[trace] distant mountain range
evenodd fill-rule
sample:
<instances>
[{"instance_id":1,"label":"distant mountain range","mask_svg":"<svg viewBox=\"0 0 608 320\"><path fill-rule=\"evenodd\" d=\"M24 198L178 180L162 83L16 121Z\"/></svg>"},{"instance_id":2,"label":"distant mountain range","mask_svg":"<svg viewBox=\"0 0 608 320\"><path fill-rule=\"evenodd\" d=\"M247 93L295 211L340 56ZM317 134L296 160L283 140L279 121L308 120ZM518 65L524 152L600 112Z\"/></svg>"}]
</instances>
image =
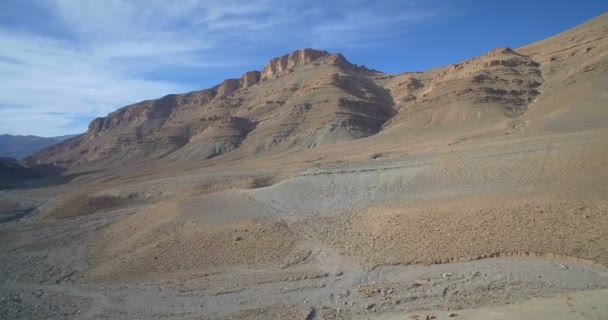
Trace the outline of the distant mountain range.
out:
<instances>
[{"instance_id":1,"label":"distant mountain range","mask_svg":"<svg viewBox=\"0 0 608 320\"><path fill-rule=\"evenodd\" d=\"M36 152L55 144L59 143L76 136L77 135L69 135L54 137L42 137L29 135L25 136L19 135L12 135L4 134L0 136L0 157L12 158L17 159L22 159L35 153Z\"/></svg>"}]
</instances>

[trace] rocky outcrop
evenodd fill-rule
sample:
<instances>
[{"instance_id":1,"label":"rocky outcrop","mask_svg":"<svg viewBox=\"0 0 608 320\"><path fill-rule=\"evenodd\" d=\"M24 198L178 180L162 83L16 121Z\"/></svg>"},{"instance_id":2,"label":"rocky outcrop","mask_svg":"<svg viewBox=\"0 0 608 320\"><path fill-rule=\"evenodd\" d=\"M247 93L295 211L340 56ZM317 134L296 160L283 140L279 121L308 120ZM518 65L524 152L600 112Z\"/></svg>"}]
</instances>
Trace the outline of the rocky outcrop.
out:
<instances>
[{"instance_id":1,"label":"rocky outcrop","mask_svg":"<svg viewBox=\"0 0 608 320\"><path fill-rule=\"evenodd\" d=\"M249 71L244 74L240 79L226 79L216 88L217 92L217 96L223 98L228 96L238 90L250 87L260 82L261 73L258 71Z\"/></svg>"},{"instance_id":2,"label":"rocky outcrop","mask_svg":"<svg viewBox=\"0 0 608 320\"><path fill-rule=\"evenodd\" d=\"M242 77L240 81L240 84L241 88L247 88L256 84L260 82L261 76L261 72L257 71L250 71L245 73Z\"/></svg>"},{"instance_id":3,"label":"rocky outcrop","mask_svg":"<svg viewBox=\"0 0 608 320\"><path fill-rule=\"evenodd\" d=\"M293 71L293 68L311 63L320 58L331 55L328 52L324 51L307 48L307 49L298 50L284 56L271 59L262 72L261 76L262 80L268 80Z\"/></svg>"},{"instance_id":4,"label":"rocky outcrop","mask_svg":"<svg viewBox=\"0 0 608 320\"><path fill-rule=\"evenodd\" d=\"M511 49L512 48L506 47L500 47L489 51L486 55L486 57L494 57L503 55L508 54L518 54Z\"/></svg>"},{"instance_id":5,"label":"rocky outcrop","mask_svg":"<svg viewBox=\"0 0 608 320\"><path fill-rule=\"evenodd\" d=\"M244 74L240 79L228 79L223 81L217 88L217 96L221 97L225 97L233 93L238 90L250 87L260 82L261 77L261 73L258 71L249 71Z\"/></svg>"},{"instance_id":6,"label":"rocky outcrop","mask_svg":"<svg viewBox=\"0 0 608 320\"><path fill-rule=\"evenodd\" d=\"M235 91L241 88L241 81L238 79L227 79L222 82L218 88L218 96L223 97L225 97L231 94Z\"/></svg>"},{"instance_id":7,"label":"rocky outcrop","mask_svg":"<svg viewBox=\"0 0 608 320\"><path fill-rule=\"evenodd\" d=\"M339 53L335 53L328 56L325 60L326 63L329 64L340 67L348 67L352 66L343 55Z\"/></svg>"}]
</instances>

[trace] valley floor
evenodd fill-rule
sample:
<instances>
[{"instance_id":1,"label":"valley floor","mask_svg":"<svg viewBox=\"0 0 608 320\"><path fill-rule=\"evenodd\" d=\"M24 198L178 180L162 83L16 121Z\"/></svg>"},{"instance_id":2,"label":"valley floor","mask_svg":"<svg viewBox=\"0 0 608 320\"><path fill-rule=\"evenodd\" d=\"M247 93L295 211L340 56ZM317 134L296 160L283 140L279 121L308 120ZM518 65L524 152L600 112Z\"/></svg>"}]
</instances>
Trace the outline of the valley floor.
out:
<instances>
[{"instance_id":1,"label":"valley floor","mask_svg":"<svg viewBox=\"0 0 608 320\"><path fill-rule=\"evenodd\" d=\"M317 165L288 172L254 171L249 174L226 173L223 181L220 169L210 172L119 178L107 173L87 176L59 186L2 191L0 199L0 318L15 319L399 319L403 318L508 319L530 318L605 319L607 309L600 303L608 294L608 173L608 147L603 130L563 135L484 141L418 154L399 154L394 157ZM98 187L87 195L75 192L94 184Z\"/></svg>"},{"instance_id":2,"label":"valley floor","mask_svg":"<svg viewBox=\"0 0 608 320\"><path fill-rule=\"evenodd\" d=\"M310 258L293 266L253 269L235 266L214 272L180 271L147 277L143 275L126 278L118 274L111 275L115 280L87 280L82 278L88 268L86 243L91 241L94 234L112 221L134 213L128 209L88 216L86 220L81 218L43 225L22 223L10 232L4 224L2 231L2 248L0 255L3 281L0 290L0 318L9 319L288 319L403 319L402 314L423 319L429 314L445 320L456 314L459 319L491 319L544 318L558 312L562 318L600 319L606 315L604 300L608 286L608 267L581 262L521 257L501 257L465 262L424 266L414 265L379 265L369 269L359 267L349 259L322 245L311 246ZM550 300L527 300L532 297L555 297ZM485 306L506 304L510 306L491 308ZM562 293L582 292L568 295Z\"/></svg>"}]
</instances>

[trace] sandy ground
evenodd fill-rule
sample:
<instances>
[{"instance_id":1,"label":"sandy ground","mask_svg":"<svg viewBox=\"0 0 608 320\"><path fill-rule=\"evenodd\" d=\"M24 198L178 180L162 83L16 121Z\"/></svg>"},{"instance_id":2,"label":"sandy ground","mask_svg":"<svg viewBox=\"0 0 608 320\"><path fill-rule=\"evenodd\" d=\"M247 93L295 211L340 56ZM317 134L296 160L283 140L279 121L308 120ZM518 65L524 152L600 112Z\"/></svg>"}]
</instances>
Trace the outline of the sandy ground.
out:
<instances>
[{"instance_id":1,"label":"sandy ground","mask_svg":"<svg viewBox=\"0 0 608 320\"><path fill-rule=\"evenodd\" d=\"M550 313L573 304L573 316L601 318L604 309L595 304L608 287L608 183L608 147L604 129L560 135L465 142L428 152L406 154L398 150L386 157L354 159L347 163L308 163L306 158L286 170L256 169L257 161L228 169L229 165L181 173L142 171L129 176L115 172L90 173L65 185L14 190L1 192L0 239L0 319L364 319L382 317L437 316L474 317L483 314L509 319L528 318L526 312Z\"/></svg>"},{"instance_id":2,"label":"sandy ground","mask_svg":"<svg viewBox=\"0 0 608 320\"><path fill-rule=\"evenodd\" d=\"M548 319L563 320L604 319L608 319L608 306L605 301L608 301L608 290L591 290L589 291L558 295L552 298L539 298L524 302L501 307L488 307L484 308L460 310L458 313L449 311L433 311L413 312L405 314L380 316L373 319L382 319L386 320L393 319L424 319L428 316L437 319L491 320L527 319L534 320Z\"/></svg>"},{"instance_id":3,"label":"sandy ground","mask_svg":"<svg viewBox=\"0 0 608 320\"><path fill-rule=\"evenodd\" d=\"M522 302L532 297L550 297L559 293L608 288L608 268L593 264L560 260L525 258L492 258L475 261L434 265L379 265L367 269L315 238L301 245L310 251L307 257L294 263L258 250L257 254L268 260L254 261L244 265L233 259L235 249L222 251L228 256L221 266L213 271L206 265L172 255L174 269L163 269L164 263L157 263L160 269L154 269L154 261L145 261L152 269L137 269L137 264L131 264L137 273L116 266L111 273L105 273L100 263L90 256L91 250L87 245L95 242L99 234L114 222L123 220L146 208L137 207L89 215L79 218L50 221L42 224L26 219L2 224L2 248L0 254L2 269L2 285L0 289L0 317L8 319L197 319L363 319L415 310L439 310L467 314L463 309ZM581 296L586 306L593 308L593 301ZM188 268L178 268L185 260L193 264ZM189 254L196 255L190 247ZM283 263L275 265L266 261Z\"/></svg>"}]
</instances>

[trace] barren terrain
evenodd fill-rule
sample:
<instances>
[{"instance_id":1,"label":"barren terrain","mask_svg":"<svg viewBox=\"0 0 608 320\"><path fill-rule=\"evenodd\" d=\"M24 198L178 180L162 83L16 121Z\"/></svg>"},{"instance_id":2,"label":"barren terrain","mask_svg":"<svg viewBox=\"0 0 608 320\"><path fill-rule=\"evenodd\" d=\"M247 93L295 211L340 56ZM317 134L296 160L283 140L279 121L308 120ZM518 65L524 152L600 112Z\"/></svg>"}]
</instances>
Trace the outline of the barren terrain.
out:
<instances>
[{"instance_id":1,"label":"barren terrain","mask_svg":"<svg viewBox=\"0 0 608 320\"><path fill-rule=\"evenodd\" d=\"M520 49L499 48L471 60L427 72L391 75L351 65L342 55L307 49L271 60L262 72L248 72L240 79L230 79L215 88L135 104L92 122L88 132L35 155L24 162L34 169L62 170L62 175L26 180L0 192L0 319L431 319L607 318L608 278L608 144L608 16L604 15L566 33Z\"/></svg>"}]
</instances>

